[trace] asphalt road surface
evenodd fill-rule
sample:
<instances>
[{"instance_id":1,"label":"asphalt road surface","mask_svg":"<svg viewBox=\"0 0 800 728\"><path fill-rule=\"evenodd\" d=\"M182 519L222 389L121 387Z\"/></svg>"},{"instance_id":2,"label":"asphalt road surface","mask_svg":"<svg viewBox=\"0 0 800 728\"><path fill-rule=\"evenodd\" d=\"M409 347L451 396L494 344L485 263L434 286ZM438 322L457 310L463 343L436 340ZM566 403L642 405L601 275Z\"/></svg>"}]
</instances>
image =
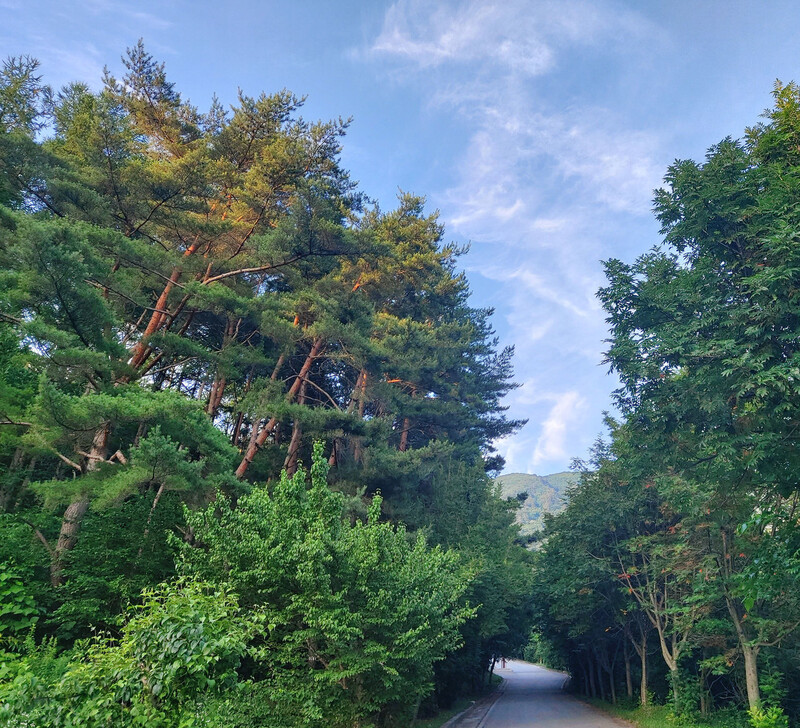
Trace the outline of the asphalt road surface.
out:
<instances>
[{"instance_id":1,"label":"asphalt road surface","mask_svg":"<svg viewBox=\"0 0 800 728\"><path fill-rule=\"evenodd\" d=\"M480 728L618 728L627 724L605 715L563 692L567 677L563 674L518 661L507 661L507 668L495 670L505 681L505 690L480 723Z\"/></svg>"}]
</instances>

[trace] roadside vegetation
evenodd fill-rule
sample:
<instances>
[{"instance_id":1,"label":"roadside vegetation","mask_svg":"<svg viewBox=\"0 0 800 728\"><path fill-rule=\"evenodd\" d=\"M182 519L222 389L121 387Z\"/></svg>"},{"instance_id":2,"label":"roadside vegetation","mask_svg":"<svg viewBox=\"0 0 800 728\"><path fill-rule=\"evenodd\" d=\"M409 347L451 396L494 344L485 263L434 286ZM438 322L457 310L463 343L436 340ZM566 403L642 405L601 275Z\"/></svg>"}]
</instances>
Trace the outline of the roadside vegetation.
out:
<instances>
[{"instance_id":1,"label":"roadside vegetation","mask_svg":"<svg viewBox=\"0 0 800 728\"><path fill-rule=\"evenodd\" d=\"M644 725L751 725L757 728L783 728L800 720L800 502L800 307L800 87L777 83L773 105L739 142L728 138L711 148L703 162L676 161L665 175L665 187L655 193L655 212L662 226L663 242L631 264L611 259L605 264L608 281L599 294L611 326L607 362L623 382L615 397L621 416L607 419L611 438L598 444L563 512L546 520L543 546L536 556L537 633L527 652L532 656L571 670L577 692L614 703L636 701L643 707L628 714Z\"/></svg>"},{"instance_id":2,"label":"roadside vegetation","mask_svg":"<svg viewBox=\"0 0 800 728\"><path fill-rule=\"evenodd\" d=\"M487 682L493 654L509 654L526 640L531 612L531 556L517 540L513 508L500 498L490 476L503 466L491 444L522 424L506 417L500 400L511 388L511 350L498 350L487 310L471 307L457 247L445 243L443 227L421 198L401 193L395 210L379 210L341 168L339 156L348 121L311 122L301 117L302 99L284 90L199 109L182 97L141 43L125 53L119 78L107 70L98 92L80 83L50 90L31 58L6 59L0 75L0 725L49 727L400 726L445 707Z\"/></svg>"}]
</instances>

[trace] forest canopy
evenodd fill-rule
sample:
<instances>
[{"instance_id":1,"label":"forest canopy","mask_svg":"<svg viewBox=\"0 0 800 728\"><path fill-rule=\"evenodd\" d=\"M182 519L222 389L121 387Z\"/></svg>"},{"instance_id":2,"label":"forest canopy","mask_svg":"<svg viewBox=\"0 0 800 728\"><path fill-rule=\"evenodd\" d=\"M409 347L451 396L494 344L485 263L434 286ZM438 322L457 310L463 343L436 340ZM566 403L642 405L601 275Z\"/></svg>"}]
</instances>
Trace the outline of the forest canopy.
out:
<instances>
[{"instance_id":1,"label":"forest canopy","mask_svg":"<svg viewBox=\"0 0 800 728\"><path fill-rule=\"evenodd\" d=\"M669 698L673 712L687 721L719 711L734 710L730 725L742 725L740 706L748 708L752 726L778 728L799 717L800 533L798 526L798 426L800 422L799 196L800 188L800 87L776 83L773 107L739 140L725 139L710 149L703 163L680 159L670 166L654 202L664 242L633 262L606 261L607 284L598 292L611 330L606 360L622 382L615 396L619 417L609 420L610 440L599 444L564 512L549 520L536 568L539 654L570 668L584 693L615 700L624 691L632 698L636 681L641 705Z\"/></svg>"},{"instance_id":2,"label":"forest canopy","mask_svg":"<svg viewBox=\"0 0 800 728\"><path fill-rule=\"evenodd\" d=\"M43 82L34 58L8 58L0 71L0 565L0 721L8 725L252 725L269 715L270 725L388 725L443 704L484 680L494 657L526 641L531 580L528 553L517 543L512 508L497 495L488 475L503 465L492 444L523 424L506 418L501 398L511 390L511 349L498 350L487 309L470 307L467 281L457 267L461 248L443 242L444 228L420 197L401 193L396 209L383 211L352 181L339 158L348 120L309 122L300 115L303 99L285 90L199 109L184 99L141 42L125 54L119 78L107 70L98 92L79 82L54 91Z\"/></svg>"}]
</instances>

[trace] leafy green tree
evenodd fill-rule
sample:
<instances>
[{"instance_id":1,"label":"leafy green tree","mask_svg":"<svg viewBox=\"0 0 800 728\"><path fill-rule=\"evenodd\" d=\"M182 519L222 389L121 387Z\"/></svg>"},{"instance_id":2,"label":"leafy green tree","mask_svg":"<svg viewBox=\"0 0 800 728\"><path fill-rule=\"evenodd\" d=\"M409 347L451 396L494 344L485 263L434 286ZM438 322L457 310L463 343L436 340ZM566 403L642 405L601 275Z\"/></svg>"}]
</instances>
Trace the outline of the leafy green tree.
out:
<instances>
[{"instance_id":1,"label":"leafy green tree","mask_svg":"<svg viewBox=\"0 0 800 728\"><path fill-rule=\"evenodd\" d=\"M613 427L611 448L572 495L567 517L552 520L538 570L552 568L562 559L571 565L562 590L542 582L540 589L564 621L559 628L568 647L592 638L591 625L582 622L577 594L588 600L610 584L611 569L636 606L627 614L648 617L677 690L680 662L693 662L702 683L709 670L723 674L741 660L744 686L754 722L761 713L759 662L765 651L794 638L797 588L796 523L784 519L795 512L797 383L796 246L797 139L800 127L800 92L795 84L776 84L774 107L766 112L764 122L748 130L744 143L726 139L710 150L703 164L681 160L671 166L655 199L656 214L662 224L663 244L630 265L613 259L605 264L609 283L599 291L612 330L607 360L623 382L616 399L625 420ZM573 549L595 557L592 569L574 562ZM635 623L625 617L623 633L633 634ZM686 701L675 696L675 708Z\"/></svg>"},{"instance_id":2,"label":"leafy green tree","mask_svg":"<svg viewBox=\"0 0 800 728\"><path fill-rule=\"evenodd\" d=\"M0 685L0 725L34 724L43 728L58 728L79 725L89 728L111 725L124 726L176 726L193 725L195 704L200 696L212 694L235 683L236 671L246 647L247 623L237 618L236 598L227 589L185 580L144 592L144 603L135 609L122 630L121 638L98 637L77 648L72 661L62 666L63 672L50 684L42 682L35 668L40 655L34 654L17 666L13 680Z\"/></svg>"},{"instance_id":3,"label":"leafy green tree","mask_svg":"<svg viewBox=\"0 0 800 728\"><path fill-rule=\"evenodd\" d=\"M36 669L54 685L62 650L94 629L124 630L126 606L142 599L141 592L174 577L173 553L199 533L191 512L224 509L232 528L247 512L240 507L274 490L281 470L291 479L312 456L313 441L328 442L329 482L352 524L324 521L338 550L378 554L388 572L342 558L342 579L362 580L362 588L331 599L331 609L364 609L364 625L314 626L354 673L341 679L372 696L370 715L388 723L403 697L419 701L445 672L440 659L463 639L462 663L472 679L483 678L495 653L511 650L527 632L529 571L524 551L515 541L509 510L493 492L486 474L501 467L492 442L522 424L507 418L500 400L511 388L511 350L498 351L488 311L470 307L467 282L457 268L460 249L444 242L444 228L418 196L402 194L396 211L372 209L339 162L347 120L311 123L299 116L303 100L286 91L251 98L242 93L228 110L215 100L205 112L188 103L140 42L124 54L121 74L106 73L99 92L77 82L52 93L42 82L34 59L9 59L0 73L0 511L0 558L20 574L39 613L35 638L45 640ZM289 689L310 669L317 694L353 709L333 677L339 667L301 659L302 630L287 622L278 633L298 651L276 698L265 666L256 681L242 668L242 691L268 691L265 705L295 705ZM342 636L364 627L364 643L385 651L384 668ZM452 553L405 542L426 537L433 543L466 553L459 568ZM397 587L385 605L374 603L383 577ZM318 583L282 581L277 594L301 588L323 589ZM395 531L382 518L405 523L409 532ZM396 633L386 626L390 609L398 617ZM249 611L251 594L235 583ZM411 565L417 557L425 569L415 576ZM219 549L232 538L218 529ZM480 612L467 626L470 602ZM227 693L213 705L231 704ZM440 525L426 511L434 505ZM457 460L464 466L442 475Z\"/></svg>"},{"instance_id":4,"label":"leafy green tree","mask_svg":"<svg viewBox=\"0 0 800 728\"><path fill-rule=\"evenodd\" d=\"M798 323L793 304L795 214L791 203L796 174L791 141L797 134L798 87L776 85L774 108L766 113L767 122L749 130L745 145L728 139L711 149L703 166L690 161L676 162L665 177L668 187L656 195L656 208L665 236L665 248L643 257L631 267L614 260L608 264L609 286L601 291L614 336L608 358L626 385L619 399L641 437L641 447L664 458L653 469L674 472L685 485L673 494L677 499L690 492L696 504L695 524L710 514L709 550L744 660L750 706L760 705L757 670L758 645L765 641L749 629L760 618L754 613L746 625L747 611L735 582L754 542L741 542L739 528L757 510L772 510L797 488L794 477L797 353L795 342ZM777 623L772 633L782 633Z\"/></svg>"},{"instance_id":5,"label":"leafy green tree","mask_svg":"<svg viewBox=\"0 0 800 728\"><path fill-rule=\"evenodd\" d=\"M470 577L454 552L428 547L421 535L411 542L403 528L380 522L380 498L373 499L367 522L352 523L343 516L343 497L330 491L325 480L328 467L319 444L315 449L310 485L303 470L290 477L285 473L271 491L261 486L239 499L236 509L223 496L203 511L186 514L195 542L182 548L186 569L203 577L229 582L240 596L242 606L253 611L265 626L261 636L252 649L252 679L263 685L274 725L281 719L288 725L366 725L379 718L384 723L414 708L432 688L433 665L458 643L458 627L473 611L459 604Z\"/></svg>"}]
</instances>

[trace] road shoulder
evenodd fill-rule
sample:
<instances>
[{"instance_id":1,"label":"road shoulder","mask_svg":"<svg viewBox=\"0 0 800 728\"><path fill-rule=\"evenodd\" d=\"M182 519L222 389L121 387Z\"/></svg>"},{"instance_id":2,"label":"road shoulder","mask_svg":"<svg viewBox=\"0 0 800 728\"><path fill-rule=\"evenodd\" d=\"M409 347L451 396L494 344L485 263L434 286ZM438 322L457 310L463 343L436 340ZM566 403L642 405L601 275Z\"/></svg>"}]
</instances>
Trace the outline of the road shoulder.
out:
<instances>
[{"instance_id":1,"label":"road shoulder","mask_svg":"<svg viewBox=\"0 0 800 728\"><path fill-rule=\"evenodd\" d=\"M505 690L506 682L504 679L491 693L479 699L470 707L453 717L441 726L441 728L480 728L494 705L501 696Z\"/></svg>"}]
</instances>

